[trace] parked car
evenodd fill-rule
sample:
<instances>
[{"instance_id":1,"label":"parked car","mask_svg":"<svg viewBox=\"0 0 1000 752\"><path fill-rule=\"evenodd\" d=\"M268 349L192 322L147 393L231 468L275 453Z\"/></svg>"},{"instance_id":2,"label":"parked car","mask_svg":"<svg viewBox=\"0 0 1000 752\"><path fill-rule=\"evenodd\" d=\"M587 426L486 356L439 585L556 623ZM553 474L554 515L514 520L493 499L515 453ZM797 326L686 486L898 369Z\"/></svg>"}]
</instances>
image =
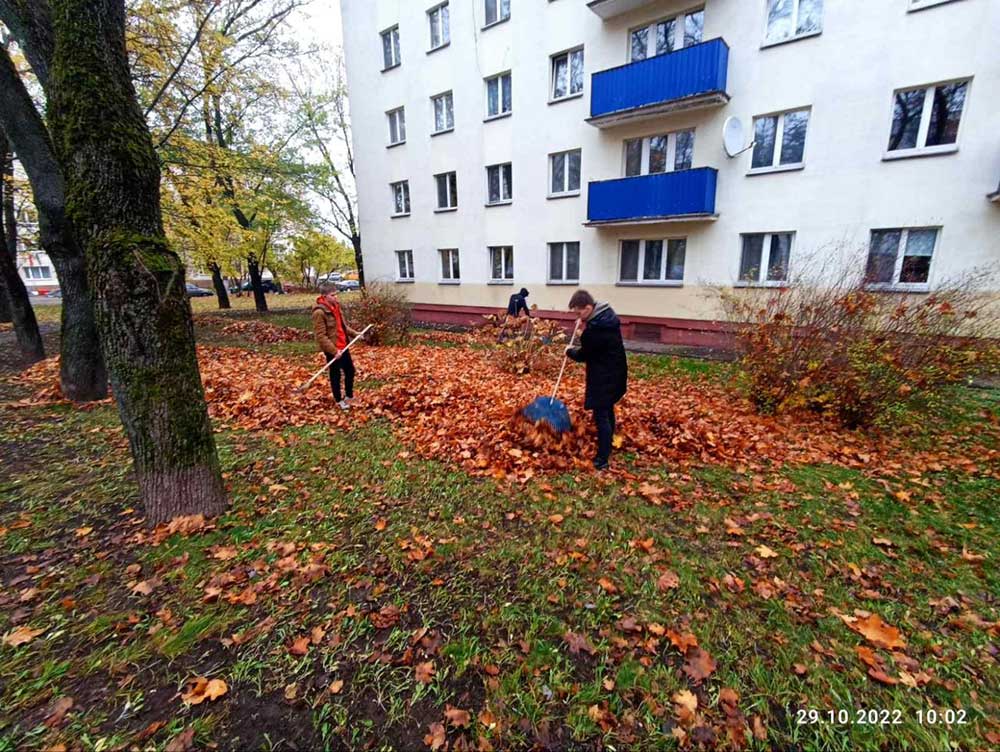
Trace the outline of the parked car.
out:
<instances>
[{"instance_id":1,"label":"parked car","mask_svg":"<svg viewBox=\"0 0 1000 752\"><path fill-rule=\"evenodd\" d=\"M272 280L261 280L261 286L264 293L284 294L284 291ZM252 292L253 289L251 281L248 281L242 285L241 291L245 292Z\"/></svg>"},{"instance_id":2,"label":"parked car","mask_svg":"<svg viewBox=\"0 0 1000 752\"><path fill-rule=\"evenodd\" d=\"M321 285L325 283L332 282L338 282L343 280L343 274L339 272L332 272L317 279L317 284Z\"/></svg>"},{"instance_id":3,"label":"parked car","mask_svg":"<svg viewBox=\"0 0 1000 752\"><path fill-rule=\"evenodd\" d=\"M339 291L351 291L360 289L360 284L358 280L343 280L336 283L335 287Z\"/></svg>"},{"instance_id":4,"label":"parked car","mask_svg":"<svg viewBox=\"0 0 1000 752\"><path fill-rule=\"evenodd\" d=\"M204 288L202 288L192 283L186 283L186 293L188 297L211 297L214 293Z\"/></svg>"},{"instance_id":5,"label":"parked car","mask_svg":"<svg viewBox=\"0 0 1000 752\"><path fill-rule=\"evenodd\" d=\"M62 299L62 292L60 287L56 289L52 290L47 293L47 297L51 298L55 298Z\"/></svg>"}]
</instances>

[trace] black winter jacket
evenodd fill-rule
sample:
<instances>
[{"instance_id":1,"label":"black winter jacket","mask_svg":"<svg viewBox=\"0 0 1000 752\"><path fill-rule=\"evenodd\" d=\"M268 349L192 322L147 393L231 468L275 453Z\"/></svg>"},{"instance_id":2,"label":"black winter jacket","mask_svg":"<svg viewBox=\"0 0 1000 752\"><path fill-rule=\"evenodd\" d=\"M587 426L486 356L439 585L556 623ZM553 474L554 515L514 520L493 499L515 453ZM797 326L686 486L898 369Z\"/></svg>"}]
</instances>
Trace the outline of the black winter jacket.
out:
<instances>
[{"instance_id":1,"label":"black winter jacket","mask_svg":"<svg viewBox=\"0 0 1000 752\"><path fill-rule=\"evenodd\" d=\"M586 380L585 409L607 408L615 404L625 395L627 387L627 361L621 333L620 320L607 303L598 303L580 338L580 346L569 350L569 357L586 365Z\"/></svg>"}]
</instances>

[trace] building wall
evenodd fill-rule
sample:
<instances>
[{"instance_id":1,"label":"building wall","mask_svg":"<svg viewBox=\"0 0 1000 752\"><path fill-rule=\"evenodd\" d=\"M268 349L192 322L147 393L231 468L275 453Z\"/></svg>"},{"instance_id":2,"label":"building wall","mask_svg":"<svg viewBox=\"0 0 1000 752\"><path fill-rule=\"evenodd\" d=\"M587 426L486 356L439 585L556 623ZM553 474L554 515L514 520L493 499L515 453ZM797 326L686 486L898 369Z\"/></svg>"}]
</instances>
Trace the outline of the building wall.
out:
<instances>
[{"instance_id":1,"label":"building wall","mask_svg":"<svg viewBox=\"0 0 1000 752\"><path fill-rule=\"evenodd\" d=\"M48 255L42 251L32 251L22 250L17 253L17 270L26 288L30 291L35 291L41 293L47 293L59 289L59 284L54 267Z\"/></svg>"},{"instance_id":2,"label":"building wall","mask_svg":"<svg viewBox=\"0 0 1000 752\"><path fill-rule=\"evenodd\" d=\"M766 0L706 0L704 39L723 37L730 47L727 105L602 130L588 124L592 73L626 63L629 28L692 8L692 3L669 0L640 3L635 10L604 22L583 0L513 1L510 21L484 30L483 0L450 0L451 45L430 53L426 11L437 3L396 0L342 0L361 221L368 278L396 279L396 249L413 249L416 280L406 288L415 302L454 306L504 306L512 286L489 284L489 245L513 245L515 257L514 290L525 285L541 309L564 309L573 287L547 284L547 242L580 241L581 285L626 315L705 320L718 315L710 287L732 284L738 277L742 232L794 231L793 271L833 257L863 265L872 228L941 226L931 270L930 285L1000 262L1000 204L986 200L1000 178L1000 62L996 41L1000 32L1000 1L956 0L910 13L911 0L852 3L826 1L821 35L763 48ZM696 129L694 165L718 168L717 220L628 227L587 227L587 181L621 177L623 139L683 129ZM955 153L884 162L895 89L972 76ZM728 159L722 147L723 122L734 114L750 129L754 115L811 106L803 170L748 176L751 153ZM639 287L616 285L620 239L687 237L683 287ZM583 44L587 82L580 98L549 104L550 55ZM582 148L582 191L576 198L547 199L548 153ZM485 123L485 77L512 70L513 116ZM486 208L486 164L513 162L513 204ZM435 214L434 173L458 171L458 211ZM454 91L455 130L433 138L432 94ZM460 248L462 284L440 285L437 248ZM399 24L402 65L383 73L380 31ZM411 216L393 219L389 182L410 180ZM385 112L405 105L407 141L390 149Z\"/></svg>"}]
</instances>

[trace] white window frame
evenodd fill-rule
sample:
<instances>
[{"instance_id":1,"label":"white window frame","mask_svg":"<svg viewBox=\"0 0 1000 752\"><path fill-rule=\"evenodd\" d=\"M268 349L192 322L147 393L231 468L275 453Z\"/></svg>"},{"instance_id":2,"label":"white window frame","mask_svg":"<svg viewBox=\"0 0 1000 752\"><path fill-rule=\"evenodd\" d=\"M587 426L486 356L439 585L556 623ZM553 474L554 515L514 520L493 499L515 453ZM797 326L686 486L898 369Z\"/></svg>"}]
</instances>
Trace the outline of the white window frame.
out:
<instances>
[{"instance_id":1,"label":"white window frame","mask_svg":"<svg viewBox=\"0 0 1000 752\"><path fill-rule=\"evenodd\" d=\"M431 135L434 136L452 132L454 129L454 100L453 91L449 90L431 97L431 115L433 128ZM445 128L437 130L437 103L439 100L443 102ZM448 116L449 111L451 114L450 123Z\"/></svg>"},{"instance_id":2,"label":"white window frame","mask_svg":"<svg viewBox=\"0 0 1000 752\"><path fill-rule=\"evenodd\" d=\"M883 161L953 153L958 152L963 126L966 119L965 115L972 89L973 77L968 76L922 85L901 87L893 90L890 101L888 127L887 135L891 138L895 112L895 104L897 95L902 92L924 90L924 99L916 147L905 149L889 150L887 142L884 148ZM926 142L933 110L933 94L936 88L958 83L966 83L965 101L959 119L959 123L955 143L930 146L920 146Z\"/></svg>"},{"instance_id":3,"label":"white window frame","mask_svg":"<svg viewBox=\"0 0 1000 752\"><path fill-rule=\"evenodd\" d=\"M778 172L801 170L805 167L808 147L810 126L812 122L812 107L808 106L789 109L781 111L755 115L752 120L753 133L756 134L756 124L759 119L777 117L778 121L776 127L774 152L770 166L753 167L753 148L748 149L750 165L747 171L748 175L764 174ZM780 164L781 152L783 147L785 120L786 115L792 114L805 112L808 118L801 162Z\"/></svg>"},{"instance_id":4,"label":"white window frame","mask_svg":"<svg viewBox=\"0 0 1000 752\"><path fill-rule=\"evenodd\" d=\"M443 248L438 250L438 256L439 284L452 285L456 285L461 284L461 269L460 252L458 248ZM448 257L448 262L449 274L452 273L457 262L458 270L458 276L444 276L444 261L446 253Z\"/></svg>"},{"instance_id":5,"label":"white window frame","mask_svg":"<svg viewBox=\"0 0 1000 752\"><path fill-rule=\"evenodd\" d=\"M740 242L735 287L788 287L791 267L791 261L796 245L796 231L775 231L764 233L758 232L740 233ZM790 235L790 239L788 267L785 271L785 280L767 280L766 276L770 261L770 255L772 239L775 235ZM757 279L753 281L740 279L744 241L746 237L763 236L763 243L760 267L757 271Z\"/></svg>"},{"instance_id":6,"label":"white window frame","mask_svg":"<svg viewBox=\"0 0 1000 752\"><path fill-rule=\"evenodd\" d=\"M769 23L769 8L771 0L764 0L764 25L761 49L772 47L822 35L825 22L825 16L827 5L832 0L823 0L822 16L820 20L820 26L818 30L799 33L794 32L786 38L778 40L768 40ZM793 30L798 28L799 13L801 0L792 0L793 6L791 24Z\"/></svg>"},{"instance_id":7,"label":"white window frame","mask_svg":"<svg viewBox=\"0 0 1000 752\"><path fill-rule=\"evenodd\" d=\"M484 14L484 21L483 30L488 29L505 22L510 19L511 14L510 1L507 2L507 16L502 16L501 14L505 0L484 0L483 6ZM487 8L491 6L495 8L495 12L496 20L489 22L487 20Z\"/></svg>"},{"instance_id":8,"label":"white window frame","mask_svg":"<svg viewBox=\"0 0 1000 752\"><path fill-rule=\"evenodd\" d=\"M513 109L513 99L512 72L508 70L490 76L484 79L485 92L486 98L486 115L483 121L489 121L503 118L511 116ZM492 81L497 81L498 93L497 101L498 103L498 112L492 115L489 110L489 86ZM503 109L503 78L508 79L511 94L510 99L510 109L506 110Z\"/></svg>"},{"instance_id":9,"label":"white window frame","mask_svg":"<svg viewBox=\"0 0 1000 752\"><path fill-rule=\"evenodd\" d=\"M394 218L410 216L410 203L409 180L403 180L395 181L390 183L390 193L392 212L390 216ZM403 191L404 205L405 210L400 213L395 212L396 204L396 196L397 186Z\"/></svg>"},{"instance_id":10,"label":"white window frame","mask_svg":"<svg viewBox=\"0 0 1000 752\"><path fill-rule=\"evenodd\" d=\"M436 203L435 213L441 213L457 211L458 207L457 171L448 171L443 173L434 174L435 183L434 187L435 205ZM441 178L445 179L445 184L448 204L445 206L436 205L440 196L439 189L439 182ZM452 192L452 182L447 178L452 175L455 175L454 186L454 195Z\"/></svg>"},{"instance_id":11,"label":"white window frame","mask_svg":"<svg viewBox=\"0 0 1000 752\"><path fill-rule=\"evenodd\" d=\"M50 279L52 278L51 269L49 266L42 265L36 266L23 266L25 278L33 281Z\"/></svg>"},{"instance_id":12,"label":"white window frame","mask_svg":"<svg viewBox=\"0 0 1000 752\"><path fill-rule=\"evenodd\" d=\"M444 1L427 10L427 15L429 27L429 46L428 53L433 52L448 46L450 43L450 10L448 0ZM435 45L433 43L435 27L437 28L439 40L439 44ZM442 12L443 8L448 10L447 19Z\"/></svg>"},{"instance_id":13,"label":"white window frame","mask_svg":"<svg viewBox=\"0 0 1000 752\"><path fill-rule=\"evenodd\" d=\"M574 286L579 285L579 278L581 243L578 241L557 241L547 243L546 247L547 265L547 284L555 286L561 285ZM562 260L562 279L553 279L551 263L551 253L553 246L562 246L561 256ZM567 262L568 250L568 245L576 245L577 255L577 277L573 278L567 278L567 272L568 266Z\"/></svg>"},{"instance_id":14,"label":"white window frame","mask_svg":"<svg viewBox=\"0 0 1000 752\"><path fill-rule=\"evenodd\" d=\"M907 12L914 12L958 1L956 0L910 0Z\"/></svg>"},{"instance_id":15,"label":"white window frame","mask_svg":"<svg viewBox=\"0 0 1000 752\"><path fill-rule=\"evenodd\" d=\"M386 112L389 135L389 140L388 147L398 146L406 143L406 135L405 106L392 109ZM393 141L393 125L395 123L397 136L402 136L399 140Z\"/></svg>"},{"instance_id":16,"label":"white window frame","mask_svg":"<svg viewBox=\"0 0 1000 752\"><path fill-rule=\"evenodd\" d=\"M666 168L667 173L676 171L676 143L678 134L690 132L694 135L696 144L696 128L687 128L674 131L627 139L622 142L621 171L622 177L637 177L664 173L649 173L649 163L651 148L651 139L667 136ZM638 175L627 175L627 143L642 139L642 149L640 171ZM692 165L690 169L694 168L694 159L692 154Z\"/></svg>"},{"instance_id":17,"label":"white window frame","mask_svg":"<svg viewBox=\"0 0 1000 752\"><path fill-rule=\"evenodd\" d=\"M582 166L582 149L576 148L553 153L549 154L547 188L548 198L555 198L572 197L581 195L581 186L574 189L569 189L569 158L571 154L579 154L580 158L580 185L582 186L583 179ZM565 190L559 191L553 191L552 188L553 177L555 172L555 160L560 158L564 160L563 173L564 177L563 184Z\"/></svg>"},{"instance_id":18,"label":"white window frame","mask_svg":"<svg viewBox=\"0 0 1000 752\"><path fill-rule=\"evenodd\" d=\"M864 262L867 274L867 266L871 251L872 235L876 232L890 232L897 231L901 233L896 252L892 281L888 283L866 282L865 287L870 290L879 291L927 292L931 289L935 266L935 261L938 256L941 243L942 226L928 226L900 227L885 227L872 229L869 234L869 250ZM905 251L911 231L931 231L935 231L935 242L930 257L927 282L919 283L905 283L899 281L905 255Z\"/></svg>"},{"instance_id":19,"label":"white window frame","mask_svg":"<svg viewBox=\"0 0 1000 752\"><path fill-rule=\"evenodd\" d=\"M549 103L552 104L578 98L584 96L586 85L586 60L583 44L578 46L550 55L549 78ZM557 97L555 93L556 79L556 61L562 58L566 58L567 84L567 94ZM580 91L572 92L572 56L578 53L583 57L584 72Z\"/></svg>"},{"instance_id":20,"label":"white window frame","mask_svg":"<svg viewBox=\"0 0 1000 752\"><path fill-rule=\"evenodd\" d=\"M512 245L505 245L501 246L488 246L488 259L490 279L488 284L499 285L513 285L514 275L514 257L513 253L514 249ZM497 278L493 277L493 252L499 250L501 253L501 274L506 267L508 258L510 262L511 276L507 277Z\"/></svg>"},{"instance_id":21,"label":"white window frame","mask_svg":"<svg viewBox=\"0 0 1000 752\"><path fill-rule=\"evenodd\" d=\"M413 253L412 249L401 249L395 251L396 261L396 283L411 283L415 281ZM400 259L404 260L409 276L404 276L400 271Z\"/></svg>"},{"instance_id":22,"label":"white window frame","mask_svg":"<svg viewBox=\"0 0 1000 752\"><path fill-rule=\"evenodd\" d=\"M628 63L641 62L658 56L656 52L656 28L658 24L668 21L674 21L674 31L673 48L669 54L676 52L685 48L685 21L686 17L698 12L705 13L705 7L702 5L689 8L679 13L673 13L633 27L629 28L626 37L626 59ZM641 60L635 60L632 56L632 34L643 29L647 29L647 56Z\"/></svg>"},{"instance_id":23,"label":"white window frame","mask_svg":"<svg viewBox=\"0 0 1000 752\"><path fill-rule=\"evenodd\" d=\"M686 277L687 265L687 252L688 236L673 236L660 238L625 238L618 241L618 257L616 275L616 286L648 287L682 287L684 283L684 276L679 280L668 280L664 278L669 255L669 242L674 241L685 241L685 256L684 273ZM661 264L661 277L656 280L642 279L646 250L648 242L661 242L663 246L663 256ZM637 268L637 280L623 280L621 276L624 242L639 241L639 254Z\"/></svg>"},{"instance_id":24,"label":"white window frame","mask_svg":"<svg viewBox=\"0 0 1000 752\"><path fill-rule=\"evenodd\" d=\"M513 199L513 193L512 189L513 175L512 162L506 162L486 166L486 206L500 206L512 204ZM490 186L490 169L499 169L500 200L491 203L489 190ZM510 181L506 184L505 177L505 172L502 168L506 166L510 166ZM505 194L504 187L506 191L507 198L503 198Z\"/></svg>"},{"instance_id":25,"label":"white window frame","mask_svg":"<svg viewBox=\"0 0 1000 752\"><path fill-rule=\"evenodd\" d=\"M394 69L401 65L401 53L399 29L399 25L397 24L380 32L380 38L382 61L383 63L382 72ZM392 61L390 65L385 65L385 53L384 40L387 35L389 36Z\"/></svg>"}]
</instances>

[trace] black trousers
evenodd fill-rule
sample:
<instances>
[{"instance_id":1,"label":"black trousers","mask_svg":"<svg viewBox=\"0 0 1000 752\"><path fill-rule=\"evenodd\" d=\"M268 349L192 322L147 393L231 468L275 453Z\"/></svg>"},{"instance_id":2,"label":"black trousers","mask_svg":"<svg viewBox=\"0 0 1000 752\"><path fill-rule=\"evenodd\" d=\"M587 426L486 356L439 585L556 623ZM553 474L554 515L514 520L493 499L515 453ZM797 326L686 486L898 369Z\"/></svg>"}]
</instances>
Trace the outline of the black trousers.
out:
<instances>
[{"instance_id":1,"label":"black trousers","mask_svg":"<svg viewBox=\"0 0 1000 752\"><path fill-rule=\"evenodd\" d=\"M598 437L597 446L597 453L594 459L598 462L605 463L609 460L612 447L612 441L616 426L614 404L607 407L596 408L592 411Z\"/></svg>"},{"instance_id":2,"label":"black trousers","mask_svg":"<svg viewBox=\"0 0 1000 752\"><path fill-rule=\"evenodd\" d=\"M342 400L341 383L341 371L343 371L347 398L353 398L353 389L355 374L355 368L349 351L347 351L328 368L332 392L335 399L338 403ZM334 356L328 353L324 353L328 363L334 360Z\"/></svg>"}]
</instances>

